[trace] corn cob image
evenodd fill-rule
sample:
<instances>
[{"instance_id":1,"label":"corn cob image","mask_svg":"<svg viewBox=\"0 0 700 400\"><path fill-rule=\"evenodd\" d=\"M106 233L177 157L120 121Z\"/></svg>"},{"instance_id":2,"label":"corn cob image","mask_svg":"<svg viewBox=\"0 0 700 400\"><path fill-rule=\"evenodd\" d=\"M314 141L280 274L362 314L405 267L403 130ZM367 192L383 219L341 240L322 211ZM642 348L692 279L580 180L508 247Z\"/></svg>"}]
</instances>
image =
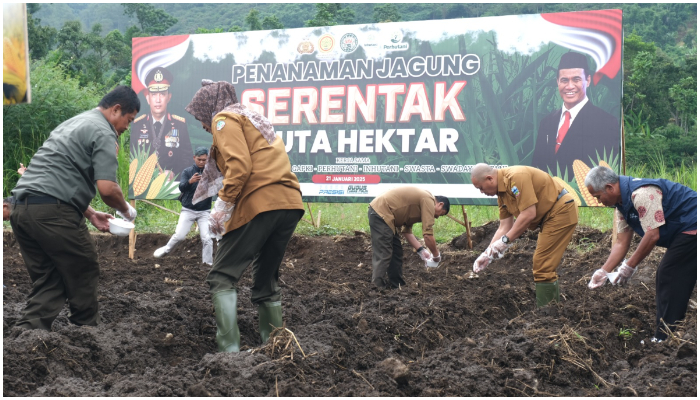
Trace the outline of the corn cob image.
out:
<instances>
[{"instance_id":1,"label":"corn cob image","mask_svg":"<svg viewBox=\"0 0 700 400\"><path fill-rule=\"evenodd\" d=\"M579 196L573 188L568 184L560 178L554 175L553 179L559 183L566 189L568 193L572 194L572 195L577 206L581 207L581 200Z\"/></svg>"},{"instance_id":2,"label":"corn cob image","mask_svg":"<svg viewBox=\"0 0 700 400\"><path fill-rule=\"evenodd\" d=\"M584 183L585 178L588 173L590 169L587 165L580 160L576 159L573 163L573 169L576 182L580 190L581 195L583 198L587 206L592 206L602 207L603 205L596 200L588 191Z\"/></svg>"},{"instance_id":3,"label":"corn cob image","mask_svg":"<svg viewBox=\"0 0 700 400\"><path fill-rule=\"evenodd\" d=\"M599 159L599 166L602 166L612 170L612 166L611 168L610 166L606 161L601 159L600 161Z\"/></svg>"},{"instance_id":4,"label":"corn cob image","mask_svg":"<svg viewBox=\"0 0 700 400\"><path fill-rule=\"evenodd\" d=\"M132 184L136 175L136 172L138 164L138 159L133 159L130 164L129 171L129 184Z\"/></svg>"},{"instance_id":5,"label":"corn cob image","mask_svg":"<svg viewBox=\"0 0 700 400\"><path fill-rule=\"evenodd\" d=\"M138 196L145 192L149 185L154 171L156 167L157 161L157 154L153 153L146 161L138 171L135 177L133 185L133 190L134 196Z\"/></svg>"},{"instance_id":6,"label":"corn cob image","mask_svg":"<svg viewBox=\"0 0 700 400\"><path fill-rule=\"evenodd\" d=\"M157 198L157 196L164 182L169 174L167 173L162 173L158 175L156 179L154 179L150 186L150 188L146 196L146 199L150 199Z\"/></svg>"}]
</instances>

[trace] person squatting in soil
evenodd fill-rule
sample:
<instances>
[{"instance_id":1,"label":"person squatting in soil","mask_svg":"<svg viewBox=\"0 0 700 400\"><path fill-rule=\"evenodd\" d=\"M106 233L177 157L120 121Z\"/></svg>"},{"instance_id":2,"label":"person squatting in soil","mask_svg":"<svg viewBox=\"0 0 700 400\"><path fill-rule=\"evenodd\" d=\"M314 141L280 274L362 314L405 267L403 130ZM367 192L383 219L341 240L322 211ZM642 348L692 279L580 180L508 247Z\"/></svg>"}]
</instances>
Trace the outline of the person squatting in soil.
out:
<instances>
[{"instance_id":1,"label":"person squatting in soil","mask_svg":"<svg viewBox=\"0 0 700 400\"><path fill-rule=\"evenodd\" d=\"M208 150L203 147L198 147L195 151L195 155L193 156L194 164L183 170L180 176L180 180L179 189L181 193L179 199L182 206L175 232L166 245L158 249L154 253L154 257L159 258L164 256L174 249L177 244L184 240L192 225L196 221L199 227L201 241L202 243L202 262L210 266L213 264L213 245L211 236L209 230L209 219L212 201L212 197L208 197L195 204L192 201L202 175L203 170L207 160Z\"/></svg>"},{"instance_id":2,"label":"person squatting in soil","mask_svg":"<svg viewBox=\"0 0 700 400\"><path fill-rule=\"evenodd\" d=\"M449 200L443 196L434 196L426 190L408 186L390 190L374 199L368 207L368 217L371 234L372 250L372 264L373 270L372 281L378 288L382 289L386 287L397 288L405 284L402 271L403 251L399 231L413 247L422 260L426 262L430 260L437 263L441 262L441 256L437 248L433 233L434 220L449 212L450 204ZM425 244L428 248L423 247L413 234L412 225L421 221L423 235Z\"/></svg>"},{"instance_id":3,"label":"person squatting in soil","mask_svg":"<svg viewBox=\"0 0 700 400\"><path fill-rule=\"evenodd\" d=\"M103 97L96 108L79 114L57 126L31 159L31 166L20 178L12 193L15 199L10 216L11 225L33 285L23 316L15 323L18 328L51 330L51 326L67 299L70 307L69 319L73 324L96 326L100 321L97 297L97 286L100 271L95 246L85 222L85 217L102 232L109 232L109 214L95 211L89 205L98 190L105 204L116 209L118 214L128 221L133 221L137 214L135 209L126 202L117 180L117 168L118 138L129 126L140 109L140 102L135 92L129 86L118 86Z\"/></svg>"},{"instance_id":4,"label":"person squatting in soil","mask_svg":"<svg viewBox=\"0 0 700 400\"><path fill-rule=\"evenodd\" d=\"M234 86L227 82L215 82L203 80L202 85L186 108L214 138L203 176L193 200L219 192L210 219L210 232L220 239L212 268L207 277L216 315L218 349L222 352L238 352L240 347L240 336L237 320L237 284L245 269L252 264L252 280L251 301L258 306L259 326L262 343L267 341L273 328L282 326L281 290L278 283L280 266L289 241L304 212L299 182L295 174L291 172L291 165L282 139L276 135L273 127L265 117L242 106L238 101Z\"/></svg>"},{"instance_id":5,"label":"person squatting in soil","mask_svg":"<svg viewBox=\"0 0 700 400\"><path fill-rule=\"evenodd\" d=\"M673 331L679 321L684 320L689 300L697 281L697 192L683 185L663 179L643 179L620 175L605 167L594 167L587 175L584 182L589 193L605 206L614 206L618 233L617 238L604 265L593 274L588 286L593 289L603 286L608 279L607 274L619 265L618 274L612 278L611 283L622 285L627 284L637 271L639 265L655 246L668 248L656 272L656 331L652 341L659 342L667 338L664 323ZM624 259L629 249L634 231L643 238L629 259Z\"/></svg>"},{"instance_id":6,"label":"person squatting in soil","mask_svg":"<svg viewBox=\"0 0 700 400\"><path fill-rule=\"evenodd\" d=\"M535 283L537 307L542 307L553 301L558 304L560 295L557 270L567 246L571 239L578 221L578 208L571 194L548 174L536 168L524 166L516 166L500 169L496 169L481 162L472 169L471 180L475 187L488 196L497 195L500 218L499 227L495 233L489 246L474 262L473 269L475 273L481 272L495 259L500 259L516 238L528 229L540 228L535 252L533 258L533 274Z\"/></svg>"}]
</instances>

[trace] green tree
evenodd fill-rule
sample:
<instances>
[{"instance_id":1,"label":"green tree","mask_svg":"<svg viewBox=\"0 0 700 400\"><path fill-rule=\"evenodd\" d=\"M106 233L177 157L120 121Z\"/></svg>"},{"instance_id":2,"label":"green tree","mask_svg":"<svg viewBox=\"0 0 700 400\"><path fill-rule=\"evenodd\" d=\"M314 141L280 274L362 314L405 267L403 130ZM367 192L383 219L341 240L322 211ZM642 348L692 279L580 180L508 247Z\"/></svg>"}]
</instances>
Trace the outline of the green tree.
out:
<instances>
[{"instance_id":1,"label":"green tree","mask_svg":"<svg viewBox=\"0 0 700 400\"><path fill-rule=\"evenodd\" d=\"M248 25L251 31L260 30L264 29L263 28L262 24L259 19L259 12L255 9L251 9L247 16L246 15L245 21Z\"/></svg>"},{"instance_id":2,"label":"green tree","mask_svg":"<svg viewBox=\"0 0 700 400\"><path fill-rule=\"evenodd\" d=\"M41 20L33 16L34 13L38 12L41 7L41 5L37 3L27 3L27 29L29 49L30 55L32 59L37 59L44 58L54 45L57 32L55 28L48 26L41 26Z\"/></svg>"},{"instance_id":3,"label":"green tree","mask_svg":"<svg viewBox=\"0 0 700 400\"><path fill-rule=\"evenodd\" d=\"M349 24L353 23L355 16L354 11L349 8L343 8L341 4L335 3L316 3L317 12L313 19L306 21L306 27L331 26L339 24Z\"/></svg>"},{"instance_id":4,"label":"green tree","mask_svg":"<svg viewBox=\"0 0 700 400\"><path fill-rule=\"evenodd\" d=\"M373 16L374 22L380 23L381 22L396 22L402 20L396 5L392 3L386 3L384 4L378 4L374 6Z\"/></svg>"},{"instance_id":5,"label":"green tree","mask_svg":"<svg viewBox=\"0 0 700 400\"><path fill-rule=\"evenodd\" d=\"M262 27L264 30L283 29L284 29L284 26L275 15L271 15L273 16L267 16L263 19L262 23Z\"/></svg>"},{"instance_id":6,"label":"green tree","mask_svg":"<svg viewBox=\"0 0 700 400\"><path fill-rule=\"evenodd\" d=\"M138 35L132 33L132 36L162 36L171 27L177 23L178 19L170 15L163 10L155 7L149 4L129 3L122 3L125 15L136 17L140 26Z\"/></svg>"}]
</instances>

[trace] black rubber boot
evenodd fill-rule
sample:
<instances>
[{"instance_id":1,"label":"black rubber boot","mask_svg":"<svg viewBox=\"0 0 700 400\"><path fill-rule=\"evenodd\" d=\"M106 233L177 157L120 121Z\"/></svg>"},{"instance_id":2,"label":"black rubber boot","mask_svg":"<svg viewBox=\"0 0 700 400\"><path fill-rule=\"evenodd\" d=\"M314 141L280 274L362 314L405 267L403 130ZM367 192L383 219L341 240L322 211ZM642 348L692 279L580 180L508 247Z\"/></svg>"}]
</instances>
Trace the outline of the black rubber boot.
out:
<instances>
[{"instance_id":1,"label":"black rubber boot","mask_svg":"<svg viewBox=\"0 0 700 400\"><path fill-rule=\"evenodd\" d=\"M558 280L553 282L535 282L536 294L536 300L538 308L543 307L549 304L553 301L555 303L559 303L560 297L560 292L558 282Z\"/></svg>"},{"instance_id":2,"label":"black rubber boot","mask_svg":"<svg viewBox=\"0 0 700 400\"><path fill-rule=\"evenodd\" d=\"M275 302L266 302L258 305L259 323L259 328L261 337L263 344L266 343L272 330L278 327L282 327L283 325L281 301L277 301Z\"/></svg>"},{"instance_id":3,"label":"black rubber boot","mask_svg":"<svg viewBox=\"0 0 700 400\"><path fill-rule=\"evenodd\" d=\"M217 329L216 339L219 352L239 352L240 346L240 334L237 322L237 293L236 288L215 293L212 297L215 309Z\"/></svg>"}]
</instances>

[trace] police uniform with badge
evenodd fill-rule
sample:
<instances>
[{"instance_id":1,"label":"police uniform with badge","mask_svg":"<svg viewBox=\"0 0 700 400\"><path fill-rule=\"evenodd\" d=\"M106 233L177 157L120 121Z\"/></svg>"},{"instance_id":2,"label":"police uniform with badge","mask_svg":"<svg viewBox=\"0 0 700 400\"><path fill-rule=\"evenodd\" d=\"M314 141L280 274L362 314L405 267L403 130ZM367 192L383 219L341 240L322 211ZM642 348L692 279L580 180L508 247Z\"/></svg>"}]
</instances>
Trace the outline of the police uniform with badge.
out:
<instances>
[{"instance_id":1,"label":"police uniform with badge","mask_svg":"<svg viewBox=\"0 0 700 400\"><path fill-rule=\"evenodd\" d=\"M193 154L185 118L168 112L167 107L171 98L170 87L173 80L172 74L166 69L162 67L157 67L150 71L145 81L147 87L146 98L151 109L149 113L137 117L132 125L131 142L133 151L137 147L144 151L148 151L149 156L155 151L158 155L158 163L161 170L170 170L175 174L179 174L191 165ZM162 115L158 120L157 115Z\"/></svg>"}]
</instances>

